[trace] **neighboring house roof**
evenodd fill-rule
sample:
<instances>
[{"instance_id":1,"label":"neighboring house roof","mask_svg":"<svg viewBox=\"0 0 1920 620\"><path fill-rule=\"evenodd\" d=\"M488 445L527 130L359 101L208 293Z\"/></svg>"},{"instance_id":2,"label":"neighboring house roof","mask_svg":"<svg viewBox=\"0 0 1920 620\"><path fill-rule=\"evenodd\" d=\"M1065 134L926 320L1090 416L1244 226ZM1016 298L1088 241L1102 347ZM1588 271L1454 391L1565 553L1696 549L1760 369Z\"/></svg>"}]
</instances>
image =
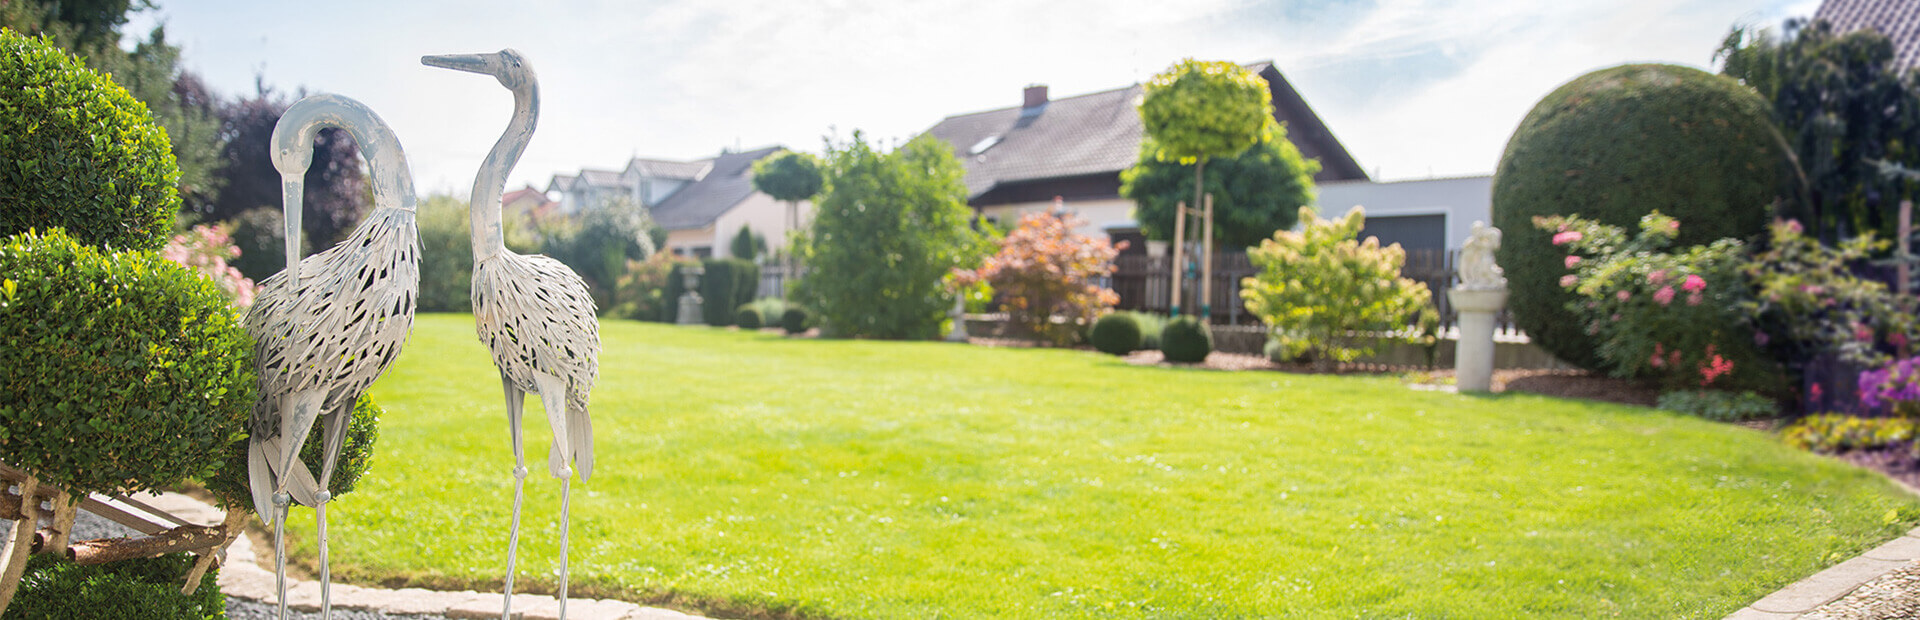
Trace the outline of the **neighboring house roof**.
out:
<instances>
[{"instance_id":1,"label":"neighboring house roof","mask_svg":"<svg viewBox=\"0 0 1920 620\"><path fill-rule=\"evenodd\" d=\"M999 186L1050 179L1061 179L1091 175L1114 176L1136 163L1144 130L1136 108L1145 90L1137 84L1127 87L1048 101L1043 86L1028 88L1029 105L947 117L925 133L950 142L967 170L966 183L971 199L976 199ZM1367 178L1364 171L1269 60L1246 66L1269 81L1276 119L1286 123L1289 138L1307 157L1320 159L1323 169L1315 178L1322 181Z\"/></svg>"},{"instance_id":2,"label":"neighboring house roof","mask_svg":"<svg viewBox=\"0 0 1920 620\"><path fill-rule=\"evenodd\" d=\"M712 224L717 218L755 193L751 171L754 162L785 149L775 146L744 152L723 154L703 163L708 171L698 180L670 195L653 208L652 217L657 224L668 230L679 230L705 227Z\"/></svg>"},{"instance_id":3,"label":"neighboring house roof","mask_svg":"<svg viewBox=\"0 0 1920 620\"><path fill-rule=\"evenodd\" d=\"M547 192L556 192L563 193L571 191L573 185L577 180L576 175L555 174L552 178L547 188Z\"/></svg>"},{"instance_id":4,"label":"neighboring house roof","mask_svg":"<svg viewBox=\"0 0 1920 620\"><path fill-rule=\"evenodd\" d=\"M684 180L697 180L705 173L711 161L682 162L639 158L635 157L628 163L627 171L642 177Z\"/></svg>"},{"instance_id":5,"label":"neighboring house roof","mask_svg":"<svg viewBox=\"0 0 1920 620\"><path fill-rule=\"evenodd\" d=\"M502 197L502 204L513 204L522 201L531 201L536 205L545 204L549 201L545 193L528 184L523 188L506 193Z\"/></svg>"},{"instance_id":6,"label":"neighboring house roof","mask_svg":"<svg viewBox=\"0 0 1920 620\"><path fill-rule=\"evenodd\" d=\"M1895 51L1894 67L1903 71L1920 67L1920 4L1910 0L1824 0L1814 15L1814 20L1824 20L1832 25L1836 33L1844 33L1863 28L1874 28L1891 40Z\"/></svg>"},{"instance_id":7,"label":"neighboring house roof","mask_svg":"<svg viewBox=\"0 0 1920 620\"><path fill-rule=\"evenodd\" d=\"M626 188L621 172L600 170L582 169L575 186L582 184L588 187L595 188Z\"/></svg>"},{"instance_id":8,"label":"neighboring house roof","mask_svg":"<svg viewBox=\"0 0 1920 620\"><path fill-rule=\"evenodd\" d=\"M966 182L970 197L978 197L1000 183L1114 172L1130 167L1138 157L1139 144L1144 131L1135 107L1144 90L1140 85L1058 99L1030 107L1014 107L949 117L925 132L950 143L967 169Z\"/></svg>"}]
</instances>

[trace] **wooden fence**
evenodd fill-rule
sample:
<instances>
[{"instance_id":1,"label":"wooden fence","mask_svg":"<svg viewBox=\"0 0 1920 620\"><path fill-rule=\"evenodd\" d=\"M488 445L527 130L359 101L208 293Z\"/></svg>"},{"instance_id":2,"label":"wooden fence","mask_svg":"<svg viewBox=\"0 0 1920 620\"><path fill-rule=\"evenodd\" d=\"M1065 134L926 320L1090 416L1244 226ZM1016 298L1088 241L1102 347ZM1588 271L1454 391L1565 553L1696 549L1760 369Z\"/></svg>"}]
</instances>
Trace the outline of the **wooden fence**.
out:
<instances>
[{"instance_id":1,"label":"wooden fence","mask_svg":"<svg viewBox=\"0 0 1920 620\"><path fill-rule=\"evenodd\" d=\"M1119 296L1121 309L1163 313L1168 311L1171 286L1170 257L1139 255L1124 255L1116 259L1116 271L1111 277L1111 286ZM1246 252L1230 251L1216 253L1213 265L1211 299L1212 320L1217 324L1232 325L1258 324L1260 320L1247 310L1240 295L1240 281L1257 273ZM1439 311L1443 330L1453 327L1456 317L1446 294L1457 281L1458 250L1434 250L1408 250L1401 276L1426 284ZM1191 278L1183 278L1184 300L1198 297L1197 266L1190 266ZM1509 314L1503 311L1497 322L1497 328L1508 333L1514 330ZM1191 301L1183 304L1183 310L1198 310Z\"/></svg>"}]
</instances>

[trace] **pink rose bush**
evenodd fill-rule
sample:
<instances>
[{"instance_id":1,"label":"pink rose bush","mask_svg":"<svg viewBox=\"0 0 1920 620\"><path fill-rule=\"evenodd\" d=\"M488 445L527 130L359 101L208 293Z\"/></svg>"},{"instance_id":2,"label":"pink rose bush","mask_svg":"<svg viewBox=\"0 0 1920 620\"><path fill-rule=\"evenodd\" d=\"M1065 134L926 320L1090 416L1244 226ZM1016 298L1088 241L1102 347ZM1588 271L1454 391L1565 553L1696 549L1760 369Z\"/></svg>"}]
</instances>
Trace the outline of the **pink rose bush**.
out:
<instances>
[{"instance_id":1,"label":"pink rose bush","mask_svg":"<svg viewBox=\"0 0 1920 620\"><path fill-rule=\"evenodd\" d=\"M250 307L260 287L227 262L240 256L241 251L231 239L232 224L217 225L197 225L185 233L174 236L160 252L162 258L196 270L219 286L234 306L241 308Z\"/></svg>"},{"instance_id":2,"label":"pink rose bush","mask_svg":"<svg viewBox=\"0 0 1920 620\"><path fill-rule=\"evenodd\" d=\"M1625 230L1582 218L1562 216L1535 218L1535 224L1545 230L1557 230L1553 241L1569 254L1560 284L1578 299L1568 306L1599 339L1599 356L1616 376L1650 376L1662 378L1671 388L1761 383L1769 367L1754 343L1753 330L1738 309L1746 288L1739 274L1745 247L1739 240L1724 239L1705 246L1671 249L1679 222L1656 211L1641 219L1638 232L1630 238Z\"/></svg>"}]
</instances>

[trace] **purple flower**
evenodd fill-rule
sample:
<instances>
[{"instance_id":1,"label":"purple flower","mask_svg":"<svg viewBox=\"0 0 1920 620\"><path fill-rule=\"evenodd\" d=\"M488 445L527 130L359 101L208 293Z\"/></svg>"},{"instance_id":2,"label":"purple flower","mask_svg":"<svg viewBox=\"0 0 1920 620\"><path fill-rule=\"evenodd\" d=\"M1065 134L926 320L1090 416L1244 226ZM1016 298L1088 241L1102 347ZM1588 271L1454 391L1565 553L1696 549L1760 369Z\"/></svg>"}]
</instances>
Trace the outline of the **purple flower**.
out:
<instances>
[{"instance_id":1,"label":"purple flower","mask_svg":"<svg viewBox=\"0 0 1920 620\"><path fill-rule=\"evenodd\" d=\"M1757 346L1766 346L1770 340L1770 336L1764 332L1760 331L1756 331L1754 335L1754 341Z\"/></svg>"}]
</instances>

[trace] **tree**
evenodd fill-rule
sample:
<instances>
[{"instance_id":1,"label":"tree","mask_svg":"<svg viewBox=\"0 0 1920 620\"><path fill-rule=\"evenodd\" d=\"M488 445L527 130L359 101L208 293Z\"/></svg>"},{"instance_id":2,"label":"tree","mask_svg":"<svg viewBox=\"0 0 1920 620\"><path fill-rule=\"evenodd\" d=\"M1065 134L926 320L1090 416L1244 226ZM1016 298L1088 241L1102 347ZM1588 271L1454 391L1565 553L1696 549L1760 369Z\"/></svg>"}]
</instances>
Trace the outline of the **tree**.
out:
<instances>
[{"instance_id":1,"label":"tree","mask_svg":"<svg viewBox=\"0 0 1920 620\"><path fill-rule=\"evenodd\" d=\"M1873 230L1888 238L1895 236L1897 204L1918 194L1915 182L1883 179L1875 162L1889 161L1913 166L1920 163L1920 83L1913 72L1902 72L1895 66L1892 42L1872 28L1837 35L1826 22L1793 20L1786 22L1784 38L1776 39L1770 32L1735 29L1727 37L1715 57L1722 61L1722 72L1754 88L1771 106L1772 118L1803 170L1808 193L1803 204L1793 203L1784 215L1801 220L1828 243Z\"/></svg>"},{"instance_id":2,"label":"tree","mask_svg":"<svg viewBox=\"0 0 1920 620\"><path fill-rule=\"evenodd\" d=\"M157 123L167 132L181 174L177 185L182 200L193 210L213 198L218 188L217 171L221 140L218 99L197 76L179 66L179 48L168 43L163 28L156 28L130 52L120 49L121 29L132 13L154 8L147 0L15 0L0 2L0 25L22 33L50 35L57 45L85 59L89 67L106 74L146 105Z\"/></svg>"},{"instance_id":3,"label":"tree","mask_svg":"<svg viewBox=\"0 0 1920 620\"><path fill-rule=\"evenodd\" d=\"M743 225L730 242L729 250L732 257L752 261L767 252L767 243L764 236L756 233L748 226Z\"/></svg>"},{"instance_id":4,"label":"tree","mask_svg":"<svg viewBox=\"0 0 1920 620\"><path fill-rule=\"evenodd\" d=\"M197 214L211 220L228 220L258 207L282 208L281 178L269 156L273 129L291 102L260 83L254 97L224 105L221 111L227 141L222 150L223 163L218 173L225 181L216 198ZM331 128L322 130L316 140L314 158L304 178L303 232L311 248L328 248L344 237L369 209L372 197L362 169L357 146L346 132Z\"/></svg>"},{"instance_id":5,"label":"tree","mask_svg":"<svg viewBox=\"0 0 1920 620\"><path fill-rule=\"evenodd\" d=\"M753 182L756 189L776 199L787 202L786 229L789 235L796 234L801 228L797 202L805 200L811 200L821 192L824 186L824 179L820 160L812 155L789 151L785 151L755 162L753 169ZM793 276L794 265L790 263L787 275ZM790 261L793 253L787 252Z\"/></svg>"},{"instance_id":6,"label":"tree","mask_svg":"<svg viewBox=\"0 0 1920 620\"><path fill-rule=\"evenodd\" d=\"M1099 279L1111 274L1118 250L1106 240L1092 238L1072 232L1086 220L1072 215L1041 212L1024 215L1017 228L1001 241L999 253L987 259L981 269L956 273L963 284L985 279L1003 301L1002 306L1013 323L1046 342L1062 347L1071 344L1093 320L1119 301L1116 292L1099 285ZM1054 322L1057 316L1065 322Z\"/></svg>"},{"instance_id":7,"label":"tree","mask_svg":"<svg viewBox=\"0 0 1920 620\"><path fill-rule=\"evenodd\" d=\"M814 222L796 250L809 269L794 294L838 335L898 339L923 339L936 337L952 301L941 280L954 268L972 268L987 251L989 241L970 228L962 168L949 147L923 135L890 153L879 152L856 131L850 143L827 144L825 193L820 200Z\"/></svg>"},{"instance_id":8,"label":"tree","mask_svg":"<svg viewBox=\"0 0 1920 620\"><path fill-rule=\"evenodd\" d=\"M1263 127L1274 123L1271 114L1271 95L1265 81L1257 75L1233 63L1220 61L1196 61L1189 57L1147 82L1139 111L1147 137L1153 141L1155 159L1193 165L1195 177L1193 207L1201 205L1204 168L1211 158L1235 156L1261 140Z\"/></svg>"},{"instance_id":9,"label":"tree","mask_svg":"<svg viewBox=\"0 0 1920 620\"><path fill-rule=\"evenodd\" d=\"M619 281L626 275L629 261L644 260L656 250L650 230L657 228L645 209L627 195L611 195L587 206L571 221L563 221L543 232L541 248L544 253L568 265L586 281L598 307L604 312L613 310L613 295Z\"/></svg>"},{"instance_id":10,"label":"tree","mask_svg":"<svg viewBox=\"0 0 1920 620\"><path fill-rule=\"evenodd\" d=\"M1351 362L1372 352L1375 343L1414 324L1418 314L1431 308L1431 294L1425 284L1398 276L1406 254L1397 244L1381 247L1376 237L1355 241L1364 224L1364 210L1356 206L1338 220L1318 219L1310 207L1301 207L1298 218L1308 223L1299 233L1282 229L1248 253L1258 273L1242 280L1242 294L1250 311L1267 324L1283 358L1306 356L1325 369L1335 362Z\"/></svg>"},{"instance_id":11,"label":"tree","mask_svg":"<svg viewBox=\"0 0 1920 620\"><path fill-rule=\"evenodd\" d=\"M1218 243L1230 247L1251 247L1275 232L1295 225L1298 208L1315 203L1312 176L1320 170L1319 161L1306 159L1285 136L1284 126L1272 123L1262 130L1258 142L1238 155L1214 159L1210 167L1216 173L1205 179L1205 192L1214 195L1216 214L1213 232ZM1121 174L1121 195L1137 202L1136 218L1148 239L1171 240L1177 203L1192 199L1194 175L1188 171L1198 166L1163 160L1155 155L1160 146L1151 138L1143 140L1139 161Z\"/></svg>"}]
</instances>

